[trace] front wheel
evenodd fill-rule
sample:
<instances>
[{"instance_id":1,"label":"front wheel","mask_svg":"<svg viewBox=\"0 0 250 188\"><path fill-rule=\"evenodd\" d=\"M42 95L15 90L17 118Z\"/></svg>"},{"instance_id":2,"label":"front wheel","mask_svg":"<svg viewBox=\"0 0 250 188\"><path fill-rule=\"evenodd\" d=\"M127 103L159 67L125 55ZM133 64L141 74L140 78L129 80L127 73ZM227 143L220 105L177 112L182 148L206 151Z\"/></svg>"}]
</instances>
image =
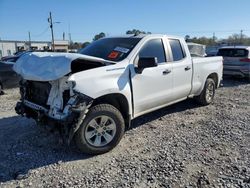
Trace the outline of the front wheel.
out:
<instances>
[{"instance_id":1,"label":"front wheel","mask_svg":"<svg viewBox=\"0 0 250 188\"><path fill-rule=\"evenodd\" d=\"M107 104L100 104L91 108L83 122L80 127L76 133L75 138L76 143L78 147L82 152L90 154L101 154L109 151L117 145L121 139L124 133L125 129L125 125L123 117L118 109L111 105Z\"/></svg>"},{"instance_id":2,"label":"front wheel","mask_svg":"<svg viewBox=\"0 0 250 188\"><path fill-rule=\"evenodd\" d=\"M213 101L215 93L215 88L216 88L214 80L210 78L208 78L200 95L195 98L199 104L200 103L202 105L207 105L211 103Z\"/></svg>"}]
</instances>

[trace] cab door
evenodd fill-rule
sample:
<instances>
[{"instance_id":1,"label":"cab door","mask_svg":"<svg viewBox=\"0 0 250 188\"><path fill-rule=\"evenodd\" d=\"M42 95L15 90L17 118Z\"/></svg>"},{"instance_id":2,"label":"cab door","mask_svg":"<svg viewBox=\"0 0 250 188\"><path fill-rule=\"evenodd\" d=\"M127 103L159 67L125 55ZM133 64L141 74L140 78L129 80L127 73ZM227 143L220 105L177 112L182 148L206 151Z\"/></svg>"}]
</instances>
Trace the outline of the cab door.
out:
<instances>
[{"instance_id":1,"label":"cab door","mask_svg":"<svg viewBox=\"0 0 250 188\"><path fill-rule=\"evenodd\" d=\"M192 61L191 57L187 54L185 53L187 49L185 49L183 45L182 45L184 41L180 41L179 39L173 39L169 38L168 40L172 54L171 64L173 65L172 70L173 74L173 101L180 100L187 97L190 93L192 88L192 74L193 70Z\"/></svg>"},{"instance_id":2,"label":"cab door","mask_svg":"<svg viewBox=\"0 0 250 188\"><path fill-rule=\"evenodd\" d=\"M140 73L136 72L136 65L132 66L131 71L132 88L133 92L134 112L135 117L159 107L170 102L172 99L172 83L173 79L172 74L172 64L167 62L166 57L166 53L163 42L162 38L156 38L154 39L150 39L144 43L138 54L136 59L141 58L149 57L153 57L157 58L158 63L156 67L152 67L143 69Z\"/></svg>"}]
</instances>

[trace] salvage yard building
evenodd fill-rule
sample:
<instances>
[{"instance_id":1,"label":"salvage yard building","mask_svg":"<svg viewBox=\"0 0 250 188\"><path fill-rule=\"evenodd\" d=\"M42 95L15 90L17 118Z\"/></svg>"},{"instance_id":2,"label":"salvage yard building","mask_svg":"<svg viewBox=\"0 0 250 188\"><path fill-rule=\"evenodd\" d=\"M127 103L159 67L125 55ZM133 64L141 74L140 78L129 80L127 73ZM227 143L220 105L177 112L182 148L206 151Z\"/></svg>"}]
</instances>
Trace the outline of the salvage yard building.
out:
<instances>
[{"instance_id":1,"label":"salvage yard building","mask_svg":"<svg viewBox=\"0 0 250 188\"><path fill-rule=\"evenodd\" d=\"M26 41L8 40L0 40L0 58L4 56L8 56L20 51L31 50L48 51L51 49L51 45L52 45L51 41ZM62 52L68 52L69 42L68 40L55 40L54 43L55 47L55 51Z\"/></svg>"}]
</instances>

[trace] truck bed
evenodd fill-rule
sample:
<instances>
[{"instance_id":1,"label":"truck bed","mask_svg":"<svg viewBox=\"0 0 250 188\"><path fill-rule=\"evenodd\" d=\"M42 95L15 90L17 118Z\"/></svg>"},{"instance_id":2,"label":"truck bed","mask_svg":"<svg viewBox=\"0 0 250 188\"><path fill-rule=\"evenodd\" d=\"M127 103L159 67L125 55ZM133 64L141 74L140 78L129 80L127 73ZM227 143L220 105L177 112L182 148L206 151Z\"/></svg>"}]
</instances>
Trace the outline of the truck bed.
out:
<instances>
[{"instance_id":1,"label":"truck bed","mask_svg":"<svg viewBox=\"0 0 250 188\"><path fill-rule=\"evenodd\" d=\"M207 75L213 73L220 73L219 77L218 75L218 80L217 87L219 87L220 80L222 77L223 64L222 63L222 58L221 56L217 56L215 57L196 57L192 58L193 64L193 82L192 91L191 93L195 95L199 93L200 93L201 89L203 86L205 82L206 77L203 75Z\"/></svg>"}]
</instances>

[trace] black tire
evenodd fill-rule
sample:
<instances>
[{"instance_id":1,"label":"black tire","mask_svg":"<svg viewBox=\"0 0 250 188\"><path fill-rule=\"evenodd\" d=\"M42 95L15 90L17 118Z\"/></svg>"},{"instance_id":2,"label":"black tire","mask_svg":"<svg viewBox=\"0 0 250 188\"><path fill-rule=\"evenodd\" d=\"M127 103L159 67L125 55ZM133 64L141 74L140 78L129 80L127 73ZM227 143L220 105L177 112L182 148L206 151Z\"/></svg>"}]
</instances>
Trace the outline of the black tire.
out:
<instances>
[{"instance_id":1,"label":"black tire","mask_svg":"<svg viewBox=\"0 0 250 188\"><path fill-rule=\"evenodd\" d=\"M4 93L2 84L0 82L0 95L3 95Z\"/></svg>"},{"instance_id":2,"label":"black tire","mask_svg":"<svg viewBox=\"0 0 250 188\"><path fill-rule=\"evenodd\" d=\"M249 84L250 82L250 77L247 77L246 79Z\"/></svg>"},{"instance_id":3,"label":"black tire","mask_svg":"<svg viewBox=\"0 0 250 188\"><path fill-rule=\"evenodd\" d=\"M213 102L214 97L215 93L215 90L216 86L214 80L210 78L207 78L206 82L202 91L200 95L196 97L195 98L198 103L205 106L206 105L208 105ZM211 91L211 95L210 98L208 97L207 96L208 91L209 93L208 88L209 87ZM212 89L210 88L212 85Z\"/></svg>"},{"instance_id":4,"label":"black tire","mask_svg":"<svg viewBox=\"0 0 250 188\"><path fill-rule=\"evenodd\" d=\"M123 117L119 110L114 107L114 106L107 104L100 104L95 106L94 106L90 109L83 122L78 130L75 135L75 141L77 146L80 150L82 152L89 154L102 154L107 152L113 149L120 141L124 133L125 129L125 125ZM90 144L87 140L85 134L86 129L88 128L88 124L93 120L96 118L101 117L99 116L104 116L112 119L115 124L116 130L116 131L112 140L107 144L103 146L97 147Z\"/></svg>"}]
</instances>

